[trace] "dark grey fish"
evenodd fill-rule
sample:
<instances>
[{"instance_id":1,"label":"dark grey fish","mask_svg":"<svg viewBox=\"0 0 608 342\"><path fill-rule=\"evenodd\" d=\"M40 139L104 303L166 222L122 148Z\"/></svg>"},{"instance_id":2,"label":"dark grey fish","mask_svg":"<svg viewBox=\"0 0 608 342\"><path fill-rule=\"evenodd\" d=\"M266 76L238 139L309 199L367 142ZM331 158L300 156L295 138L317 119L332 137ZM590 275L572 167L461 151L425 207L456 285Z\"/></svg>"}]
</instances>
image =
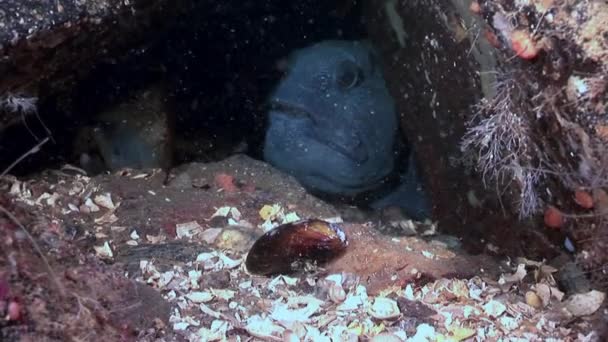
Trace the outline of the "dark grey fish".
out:
<instances>
[{"instance_id":1,"label":"dark grey fish","mask_svg":"<svg viewBox=\"0 0 608 342\"><path fill-rule=\"evenodd\" d=\"M396 148L398 137L398 120L394 102L385 83L378 56L367 41L325 41L296 51L289 56L285 75L269 98L268 128L265 136L264 159L279 169L293 175L306 188L313 192L340 197L355 197L369 193L367 206L376 207L395 205L401 207L413 218L428 216L428 200L420 187L413 163L413 158L406 157L407 169L397 175L399 162ZM390 183L389 179L397 179L388 191L385 185ZM373 192L382 193L374 197Z\"/></svg>"}]
</instances>

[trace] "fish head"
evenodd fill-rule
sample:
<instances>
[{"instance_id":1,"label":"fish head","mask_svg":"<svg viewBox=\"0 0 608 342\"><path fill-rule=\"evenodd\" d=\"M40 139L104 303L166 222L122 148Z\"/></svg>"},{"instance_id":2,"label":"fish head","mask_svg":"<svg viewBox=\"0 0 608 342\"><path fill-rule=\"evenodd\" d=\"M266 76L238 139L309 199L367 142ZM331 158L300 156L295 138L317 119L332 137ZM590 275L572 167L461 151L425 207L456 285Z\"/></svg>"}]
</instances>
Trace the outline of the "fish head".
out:
<instances>
[{"instance_id":1,"label":"fish head","mask_svg":"<svg viewBox=\"0 0 608 342\"><path fill-rule=\"evenodd\" d=\"M398 122L394 101L389 92L384 79L379 58L371 45L365 41L325 41L291 53L287 61L284 76L269 98L268 126L264 144L264 157L270 164L293 175L307 188L325 193L343 195L354 195L372 189L393 171L395 164L395 142L397 138Z\"/></svg>"}]
</instances>

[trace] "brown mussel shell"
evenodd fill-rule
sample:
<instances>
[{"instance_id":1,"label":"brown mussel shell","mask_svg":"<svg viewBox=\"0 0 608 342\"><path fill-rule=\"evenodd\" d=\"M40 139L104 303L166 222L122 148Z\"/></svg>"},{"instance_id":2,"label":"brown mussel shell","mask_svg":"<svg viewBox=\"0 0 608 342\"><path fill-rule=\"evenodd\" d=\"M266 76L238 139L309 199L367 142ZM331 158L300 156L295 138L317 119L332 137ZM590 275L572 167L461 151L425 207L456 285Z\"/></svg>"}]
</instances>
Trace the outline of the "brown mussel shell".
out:
<instances>
[{"instance_id":1,"label":"brown mussel shell","mask_svg":"<svg viewBox=\"0 0 608 342\"><path fill-rule=\"evenodd\" d=\"M302 271L311 265L319 266L341 255L345 250L348 244L345 233L338 224L332 223L317 219L309 219L282 225L268 232L259 238L251 248L245 262L247 269L250 273L268 276L280 274L290 274Z\"/></svg>"}]
</instances>

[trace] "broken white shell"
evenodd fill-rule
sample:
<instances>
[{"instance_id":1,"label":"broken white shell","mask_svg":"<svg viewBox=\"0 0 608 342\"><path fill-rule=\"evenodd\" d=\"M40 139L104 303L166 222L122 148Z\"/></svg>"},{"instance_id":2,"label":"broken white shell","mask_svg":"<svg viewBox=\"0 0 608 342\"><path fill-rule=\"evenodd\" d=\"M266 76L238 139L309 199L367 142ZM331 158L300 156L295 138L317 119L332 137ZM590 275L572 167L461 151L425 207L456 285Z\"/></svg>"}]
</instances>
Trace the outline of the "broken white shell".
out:
<instances>
[{"instance_id":1,"label":"broken white shell","mask_svg":"<svg viewBox=\"0 0 608 342\"><path fill-rule=\"evenodd\" d=\"M374 318L383 320L396 318L400 315L400 311L396 301L388 298L382 297L377 297L372 305L369 310L369 314L373 316Z\"/></svg>"},{"instance_id":2,"label":"broken white shell","mask_svg":"<svg viewBox=\"0 0 608 342\"><path fill-rule=\"evenodd\" d=\"M115 205L112 200L111 195L110 193L104 193L106 194L101 194L94 197L94 202L99 206L107 209L112 210L116 209Z\"/></svg>"},{"instance_id":3,"label":"broken white shell","mask_svg":"<svg viewBox=\"0 0 608 342\"><path fill-rule=\"evenodd\" d=\"M332 283L329 288L328 295L331 300L335 303L339 303L343 302L346 298L346 293L342 286L332 282Z\"/></svg>"},{"instance_id":4,"label":"broken white shell","mask_svg":"<svg viewBox=\"0 0 608 342\"><path fill-rule=\"evenodd\" d=\"M195 303L205 303L211 301L214 297L213 293L208 292L194 291L196 292L192 292L185 297Z\"/></svg>"}]
</instances>

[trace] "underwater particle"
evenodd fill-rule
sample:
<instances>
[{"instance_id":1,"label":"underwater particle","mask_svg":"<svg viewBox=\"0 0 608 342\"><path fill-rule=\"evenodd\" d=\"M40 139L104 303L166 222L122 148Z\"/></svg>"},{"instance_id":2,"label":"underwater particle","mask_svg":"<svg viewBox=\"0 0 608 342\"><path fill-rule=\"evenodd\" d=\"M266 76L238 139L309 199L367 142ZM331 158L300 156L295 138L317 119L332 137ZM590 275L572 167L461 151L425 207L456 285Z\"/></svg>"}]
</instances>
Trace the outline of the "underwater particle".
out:
<instances>
[{"instance_id":1,"label":"underwater particle","mask_svg":"<svg viewBox=\"0 0 608 342\"><path fill-rule=\"evenodd\" d=\"M574 196L574 200L576 204L585 209L592 209L594 206L593 198L592 197L587 191L581 190L576 190Z\"/></svg>"},{"instance_id":2,"label":"underwater particle","mask_svg":"<svg viewBox=\"0 0 608 342\"><path fill-rule=\"evenodd\" d=\"M529 60L535 58L538 54L539 50L529 33L525 31L521 30L514 30L511 34L511 44L513 49L516 53L516 55L524 59Z\"/></svg>"},{"instance_id":3,"label":"underwater particle","mask_svg":"<svg viewBox=\"0 0 608 342\"><path fill-rule=\"evenodd\" d=\"M564 223L563 216L561 212L556 208L552 206L550 206L545 210L544 217L544 222L547 227L553 228L557 229L562 227Z\"/></svg>"},{"instance_id":4,"label":"underwater particle","mask_svg":"<svg viewBox=\"0 0 608 342\"><path fill-rule=\"evenodd\" d=\"M246 266L249 273L264 275L289 274L304 270L309 266L323 264L341 255L345 250L348 244L344 231L338 224L330 223L317 219L309 219L282 225L266 233L257 240L249 251L246 261Z\"/></svg>"}]
</instances>

